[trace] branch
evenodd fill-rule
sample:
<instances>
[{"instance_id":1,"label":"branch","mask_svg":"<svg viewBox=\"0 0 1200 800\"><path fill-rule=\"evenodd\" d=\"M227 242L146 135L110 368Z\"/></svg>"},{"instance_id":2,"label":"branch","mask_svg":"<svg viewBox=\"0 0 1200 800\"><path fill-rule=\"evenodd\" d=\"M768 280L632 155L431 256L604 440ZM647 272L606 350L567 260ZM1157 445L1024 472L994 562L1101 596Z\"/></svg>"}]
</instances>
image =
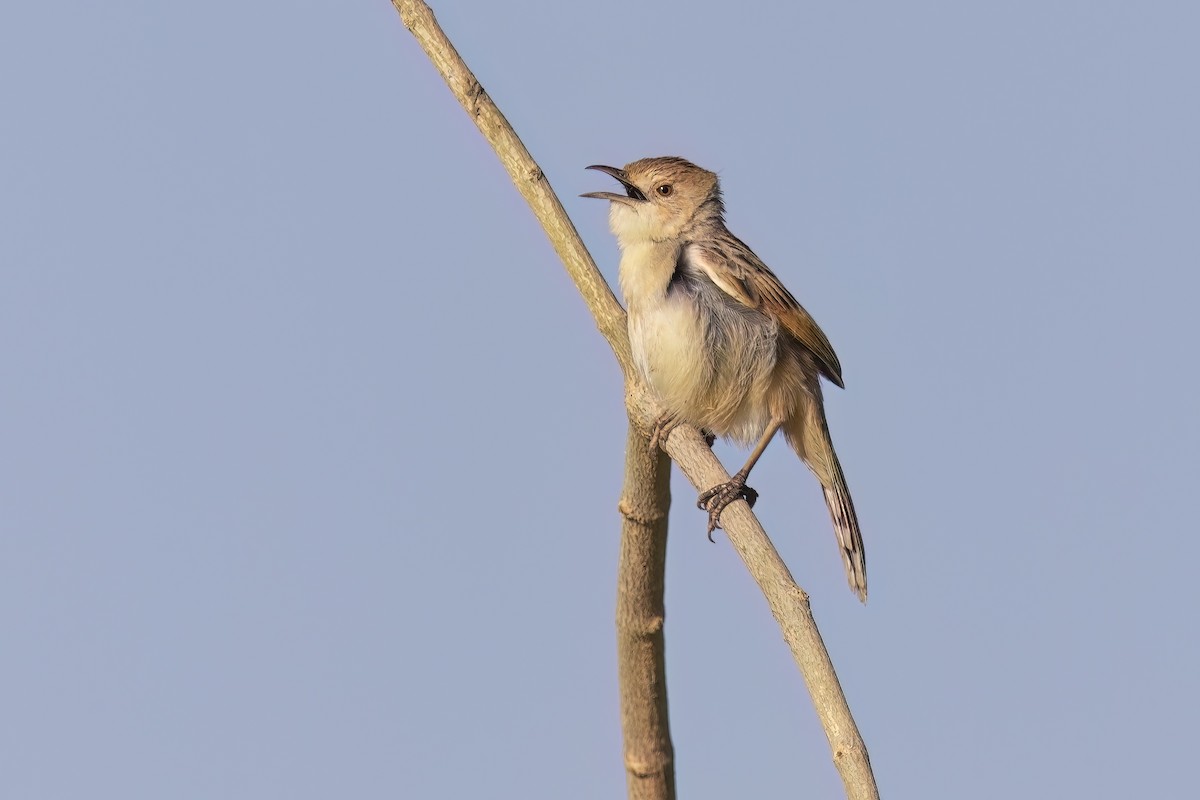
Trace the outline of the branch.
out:
<instances>
[{"instance_id":1,"label":"branch","mask_svg":"<svg viewBox=\"0 0 1200 800\"><path fill-rule=\"evenodd\" d=\"M436 22L433 13L422 0L392 0L400 16L493 149L539 221L616 356L626 379L630 427L622 511L625 517L618 605L619 646L652 666L649 670L621 662L623 714L631 798L634 791L635 771L647 767L663 777L654 784L660 793L638 796L666 800L674 797L673 762L665 716L666 698L662 674L661 595L666 514L668 499L664 458L640 460L634 450L649 451L644 433L661 410L644 386L634 377L624 314L539 167ZM865 745L858 731L811 612L807 594L797 585L747 504L738 501L722 512L722 526L767 600L804 679L833 752L833 759L851 800L877 800L878 796ZM705 489L730 478L694 427L680 426L671 431L665 449L697 489ZM649 604L636 612L626 604L636 598ZM631 742L650 742L649 750L631 746ZM636 678L644 684L630 687L623 681ZM633 700L653 707L627 708Z\"/></svg>"},{"instance_id":2,"label":"branch","mask_svg":"<svg viewBox=\"0 0 1200 800\"><path fill-rule=\"evenodd\" d=\"M738 502L726 507L721 516L722 527L764 595L799 668L831 748L834 762L843 780L849 800L878 800L878 793L865 744L854 721L843 691L812 614L808 596L797 584L763 528L746 503ZM728 480L729 476L696 429L690 426L678 426L670 432L664 448L697 490L703 490ZM658 412L657 402L640 383L626 396L631 418L654 419Z\"/></svg>"},{"instance_id":3,"label":"branch","mask_svg":"<svg viewBox=\"0 0 1200 800\"><path fill-rule=\"evenodd\" d=\"M629 800L674 800L674 750L670 739L666 683L664 634L664 587L667 535L667 514L670 504L670 462L662 450L651 451L646 437L631 421L627 437L624 486L619 506L623 519L618 572L617 622L618 664L628 792Z\"/></svg>"},{"instance_id":4,"label":"branch","mask_svg":"<svg viewBox=\"0 0 1200 800\"><path fill-rule=\"evenodd\" d=\"M584 299L602 334L611 346L624 373L630 374L632 365L624 311L602 276L545 176L511 126L459 55L438 24L430 8L420 0L392 0L403 22L416 39L448 85L451 91L492 147L518 190L531 208Z\"/></svg>"}]
</instances>

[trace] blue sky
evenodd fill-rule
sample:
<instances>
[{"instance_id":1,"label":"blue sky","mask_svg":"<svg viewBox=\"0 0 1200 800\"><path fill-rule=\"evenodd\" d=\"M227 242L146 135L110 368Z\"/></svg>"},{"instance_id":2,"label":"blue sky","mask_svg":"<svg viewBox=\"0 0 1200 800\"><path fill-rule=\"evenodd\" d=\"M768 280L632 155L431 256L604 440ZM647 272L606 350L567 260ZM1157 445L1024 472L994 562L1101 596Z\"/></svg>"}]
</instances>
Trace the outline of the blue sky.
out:
<instances>
[{"instance_id":1,"label":"blue sky","mask_svg":"<svg viewBox=\"0 0 1200 800\"><path fill-rule=\"evenodd\" d=\"M16 5L0 27L0 628L0 785L10 798L615 797L624 791L615 678L613 614L624 418L619 372L543 235L491 153L387 3ZM731 229L756 250L823 325L843 363L847 389L829 391L830 424L863 522L872 598L863 608L847 590L818 485L785 447L772 447L754 473L759 515L811 600L887 797L1177 796L1189 784L1200 653L1195 634L1197 392L1200 142L1198 8L1186 3L812 4L744 9L702 2L525 3L437 3L441 23L542 166L610 282L618 258L602 205L575 196L609 186L585 165L676 153L721 173ZM726 541L708 544L692 488L676 477L667 583L669 691L681 797L838 796L841 786L798 674L760 595ZM745 454L718 444L727 466Z\"/></svg>"}]
</instances>

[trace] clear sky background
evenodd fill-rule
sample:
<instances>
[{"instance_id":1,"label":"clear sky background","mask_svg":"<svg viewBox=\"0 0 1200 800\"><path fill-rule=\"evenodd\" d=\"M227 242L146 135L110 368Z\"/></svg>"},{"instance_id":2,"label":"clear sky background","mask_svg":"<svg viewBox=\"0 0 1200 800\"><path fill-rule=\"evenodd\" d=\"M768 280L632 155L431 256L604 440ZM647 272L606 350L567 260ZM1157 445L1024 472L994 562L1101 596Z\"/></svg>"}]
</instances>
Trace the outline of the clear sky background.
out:
<instances>
[{"instance_id":1,"label":"clear sky background","mask_svg":"<svg viewBox=\"0 0 1200 800\"><path fill-rule=\"evenodd\" d=\"M623 791L613 620L624 417L618 368L530 212L387 2L14 3L0 26L0 789L4 798L620 797ZM761 519L807 591L888 798L1177 797L1192 787L1199 704L1196 303L1200 292L1200 8L1193 3L569 3L438 2L439 19L544 169L611 282L618 257L601 203L576 197L612 183L584 166L675 153L721 173L732 230L752 245L818 319L844 363L847 390L829 390L829 417L867 537L872 601L863 608L847 589L818 485L785 447L772 447L754 475ZM668 572L667 668L681 798L839 796L841 785L798 673L759 593L725 539L709 544L692 488L676 476ZM745 454L717 446L731 467Z\"/></svg>"}]
</instances>

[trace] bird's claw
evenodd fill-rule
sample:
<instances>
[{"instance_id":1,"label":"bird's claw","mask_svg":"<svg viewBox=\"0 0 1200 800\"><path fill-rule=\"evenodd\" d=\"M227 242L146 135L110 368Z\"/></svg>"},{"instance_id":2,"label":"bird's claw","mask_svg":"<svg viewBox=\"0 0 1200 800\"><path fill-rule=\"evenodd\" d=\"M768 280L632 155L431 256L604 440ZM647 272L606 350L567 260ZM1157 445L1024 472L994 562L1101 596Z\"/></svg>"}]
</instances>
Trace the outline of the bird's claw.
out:
<instances>
[{"instance_id":1,"label":"bird's claw","mask_svg":"<svg viewBox=\"0 0 1200 800\"><path fill-rule=\"evenodd\" d=\"M681 424L681 420L675 415L668 413L664 413L655 420L651 427L649 441L649 449L652 456L661 448L665 448L666 441L672 431ZM715 441L716 435L705 429L701 429L700 432L707 445L711 448Z\"/></svg>"},{"instance_id":2,"label":"bird's claw","mask_svg":"<svg viewBox=\"0 0 1200 800\"><path fill-rule=\"evenodd\" d=\"M679 420L675 415L664 413L655 420L650 431L649 449L652 456L656 455L659 449L665 447L666 441L672 430L680 424Z\"/></svg>"},{"instance_id":3,"label":"bird's claw","mask_svg":"<svg viewBox=\"0 0 1200 800\"><path fill-rule=\"evenodd\" d=\"M745 485L745 478L737 476L700 494L697 503L698 508L707 510L709 516L707 534L710 541L714 541L712 532L721 527L720 518L723 511L727 506L738 500L745 500L751 509L754 505L758 498L758 492Z\"/></svg>"}]
</instances>

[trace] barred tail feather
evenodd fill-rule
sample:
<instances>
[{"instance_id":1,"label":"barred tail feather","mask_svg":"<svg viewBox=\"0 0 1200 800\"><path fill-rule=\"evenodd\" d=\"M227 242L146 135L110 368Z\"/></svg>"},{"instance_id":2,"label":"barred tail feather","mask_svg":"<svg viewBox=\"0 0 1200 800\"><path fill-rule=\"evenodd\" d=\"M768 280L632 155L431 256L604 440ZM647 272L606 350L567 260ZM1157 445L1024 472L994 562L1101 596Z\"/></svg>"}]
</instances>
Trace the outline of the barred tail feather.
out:
<instances>
[{"instance_id":1,"label":"barred tail feather","mask_svg":"<svg viewBox=\"0 0 1200 800\"><path fill-rule=\"evenodd\" d=\"M845 478L833 447L819 395L787 424L785 432L790 443L821 483L851 590L865 603L867 598L867 584L865 551L859 523Z\"/></svg>"},{"instance_id":2,"label":"barred tail feather","mask_svg":"<svg viewBox=\"0 0 1200 800\"><path fill-rule=\"evenodd\" d=\"M834 454L835 477L832 485L823 485L824 494L831 516L835 534L837 538L850 587L863 603L867 600L867 587L865 553L861 532L851 497L839 464Z\"/></svg>"}]
</instances>

